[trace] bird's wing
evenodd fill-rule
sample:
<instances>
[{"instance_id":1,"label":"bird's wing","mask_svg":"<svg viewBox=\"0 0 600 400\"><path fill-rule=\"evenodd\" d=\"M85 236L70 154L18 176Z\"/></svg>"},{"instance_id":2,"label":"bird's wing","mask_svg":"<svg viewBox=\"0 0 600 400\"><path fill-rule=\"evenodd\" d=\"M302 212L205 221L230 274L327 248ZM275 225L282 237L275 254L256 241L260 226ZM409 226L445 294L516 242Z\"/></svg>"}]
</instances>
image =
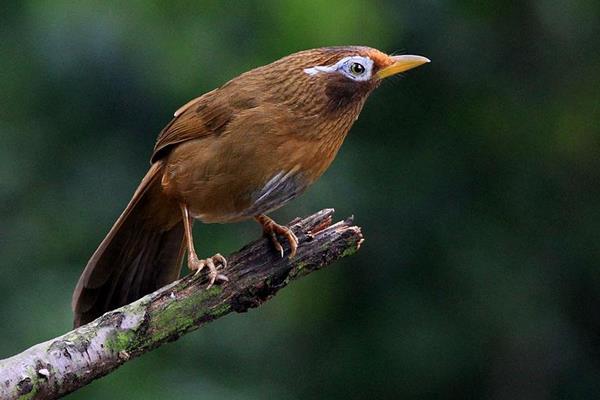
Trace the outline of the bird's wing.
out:
<instances>
[{"instance_id":1,"label":"bird's wing","mask_svg":"<svg viewBox=\"0 0 600 400\"><path fill-rule=\"evenodd\" d=\"M152 163L166 155L175 144L211 135L218 135L222 133L237 111L235 105L232 105L228 96L219 89L216 89L190 101L175 112L174 117L168 125L162 130L157 139L151 159Z\"/></svg>"}]
</instances>

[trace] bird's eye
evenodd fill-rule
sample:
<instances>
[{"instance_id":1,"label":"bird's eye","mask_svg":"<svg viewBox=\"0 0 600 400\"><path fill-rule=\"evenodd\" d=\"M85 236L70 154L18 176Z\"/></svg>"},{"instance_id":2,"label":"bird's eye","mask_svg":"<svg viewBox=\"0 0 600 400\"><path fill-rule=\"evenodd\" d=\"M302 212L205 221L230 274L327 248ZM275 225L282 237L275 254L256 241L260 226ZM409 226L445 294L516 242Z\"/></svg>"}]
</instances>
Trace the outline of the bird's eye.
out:
<instances>
[{"instance_id":1,"label":"bird's eye","mask_svg":"<svg viewBox=\"0 0 600 400\"><path fill-rule=\"evenodd\" d=\"M352 74L356 76L362 75L365 71L365 67L361 64L357 62L355 62L351 64L349 69Z\"/></svg>"}]
</instances>

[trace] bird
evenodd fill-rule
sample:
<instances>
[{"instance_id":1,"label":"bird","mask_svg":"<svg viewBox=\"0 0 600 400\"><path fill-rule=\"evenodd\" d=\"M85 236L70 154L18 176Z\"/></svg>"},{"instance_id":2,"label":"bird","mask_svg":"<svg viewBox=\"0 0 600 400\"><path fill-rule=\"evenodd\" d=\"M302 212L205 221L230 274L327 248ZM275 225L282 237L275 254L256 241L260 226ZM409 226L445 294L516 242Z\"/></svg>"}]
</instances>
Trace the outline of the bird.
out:
<instances>
[{"instance_id":1,"label":"bird","mask_svg":"<svg viewBox=\"0 0 600 400\"><path fill-rule=\"evenodd\" d=\"M330 165L370 94L386 78L430 62L426 57L412 55L390 55L367 46L336 46L299 51L268 64L243 73L217 88L193 99L178 109L157 138L150 160L151 165L126 207L88 262L77 283L72 300L75 327L91 322L106 312L127 304L177 279L186 253L188 270L197 273L208 267L209 286L229 279L224 273L228 262L220 253L205 259L198 258L192 236L192 226L195 219L205 223L232 223L253 218L262 226L263 234L270 238L276 251L283 257L284 249L278 238L289 244L289 258L297 253L298 239L288 227L279 224L266 215L299 195L319 178Z\"/></svg>"}]
</instances>

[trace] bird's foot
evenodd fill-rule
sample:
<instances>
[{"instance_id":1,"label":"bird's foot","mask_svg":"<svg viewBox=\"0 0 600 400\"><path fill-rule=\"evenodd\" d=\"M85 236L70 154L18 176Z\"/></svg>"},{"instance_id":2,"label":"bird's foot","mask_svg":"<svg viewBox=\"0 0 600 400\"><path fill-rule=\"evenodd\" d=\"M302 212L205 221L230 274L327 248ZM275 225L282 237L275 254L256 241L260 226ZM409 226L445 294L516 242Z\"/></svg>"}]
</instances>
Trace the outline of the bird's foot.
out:
<instances>
[{"instance_id":1,"label":"bird's foot","mask_svg":"<svg viewBox=\"0 0 600 400\"><path fill-rule=\"evenodd\" d=\"M284 250L277 236L278 234L284 237L288 242L290 246L290 253L289 257L290 259L294 257L297 251L298 245L298 238L289 227L280 225L265 215L259 215L256 219L262 226L264 235L270 238L275 248L280 254L283 259L284 254Z\"/></svg>"},{"instance_id":2,"label":"bird's foot","mask_svg":"<svg viewBox=\"0 0 600 400\"><path fill-rule=\"evenodd\" d=\"M209 279L209 283L207 289L211 288L213 284L217 281L230 281L225 275L218 273L218 269L215 263L220 264L221 268L226 268L227 262L225 258L220 254L218 253L213 256L205 259L199 259L194 255L188 258L188 267L196 276L204 267L208 267L209 271L208 275Z\"/></svg>"}]
</instances>

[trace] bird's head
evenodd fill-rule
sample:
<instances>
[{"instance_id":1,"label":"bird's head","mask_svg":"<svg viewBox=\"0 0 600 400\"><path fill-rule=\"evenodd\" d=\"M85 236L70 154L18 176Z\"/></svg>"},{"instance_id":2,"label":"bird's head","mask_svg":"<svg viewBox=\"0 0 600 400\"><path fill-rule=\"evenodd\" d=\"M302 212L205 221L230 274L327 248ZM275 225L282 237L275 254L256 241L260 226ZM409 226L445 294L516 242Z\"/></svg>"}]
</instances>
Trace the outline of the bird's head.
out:
<instances>
[{"instance_id":1,"label":"bird's head","mask_svg":"<svg viewBox=\"0 0 600 400\"><path fill-rule=\"evenodd\" d=\"M265 83L275 90L273 94L277 99L305 112L330 116L336 118L343 114L358 114L369 94L386 78L430 62L426 57L411 55L401 55L391 56L373 48L360 46L345 46L343 47L329 47L307 50L292 54L257 70L266 79Z\"/></svg>"},{"instance_id":2,"label":"bird's head","mask_svg":"<svg viewBox=\"0 0 600 400\"><path fill-rule=\"evenodd\" d=\"M323 48L297 53L289 57L311 60L308 64L317 61L317 65L308 66L303 69L304 73L314 77L324 77L330 79L342 78L347 84L366 84L376 87L383 79L411 69L431 61L423 56L405 55L391 56L373 48L352 46L350 47L335 47ZM312 52L316 55L314 59L310 56Z\"/></svg>"}]
</instances>

